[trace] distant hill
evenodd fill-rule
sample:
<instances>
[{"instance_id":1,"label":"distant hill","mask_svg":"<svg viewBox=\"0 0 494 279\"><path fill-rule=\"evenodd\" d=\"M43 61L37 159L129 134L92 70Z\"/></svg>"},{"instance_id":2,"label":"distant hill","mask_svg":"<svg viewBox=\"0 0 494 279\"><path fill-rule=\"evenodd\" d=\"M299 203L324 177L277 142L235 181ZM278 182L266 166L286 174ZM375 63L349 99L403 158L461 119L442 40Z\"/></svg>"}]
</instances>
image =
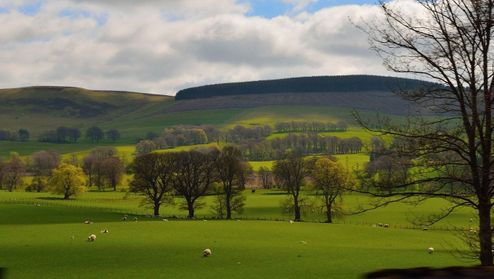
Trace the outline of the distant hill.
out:
<instances>
[{"instance_id":1,"label":"distant hill","mask_svg":"<svg viewBox=\"0 0 494 279\"><path fill-rule=\"evenodd\" d=\"M15 112L48 113L54 113L60 116L71 117L78 117L83 118L100 116L120 110L125 110L133 108L137 108L150 102L167 99L171 98L167 96L146 94L132 92L91 90L81 88L73 87L43 86L30 87L10 89L0 89L0 108L4 111L15 110Z\"/></svg>"},{"instance_id":2,"label":"distant hill","mask_svg":"<svg viewBox=\"0 0 494 279\"><path fill-rule=\"evenodd\" d=\"M434 84L418 80L393 77L376 76L368 75L349 75L345 76L327 76L305 77L269 80L229 83L218 84L195 87L181 90L176 94L176 100L184 100L208 98L222 96L252 95L289 93L294 94L319 93L331 93L379 91L383 92L387 92L399 90L411 90L428 86L434 86Z\"/></svg>"}]
</instances>

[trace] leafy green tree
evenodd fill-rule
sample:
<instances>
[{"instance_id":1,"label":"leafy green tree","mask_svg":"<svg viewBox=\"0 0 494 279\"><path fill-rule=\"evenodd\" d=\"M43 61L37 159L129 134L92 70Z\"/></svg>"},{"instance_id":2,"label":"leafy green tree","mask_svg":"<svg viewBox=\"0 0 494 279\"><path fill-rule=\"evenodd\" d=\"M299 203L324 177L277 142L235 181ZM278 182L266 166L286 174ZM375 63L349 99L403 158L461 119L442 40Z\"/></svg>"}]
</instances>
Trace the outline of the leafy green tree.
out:
<instances>
[{"instance_id":1,"label":"leafy green tree","mask_svg":"<svg viewBox=\"0 0 494 279\"><path fill-rule=\"evenodd\" d=\"M53 170L52 175L49 180L49 191L55 194L60 194L64 195L64 199L68 199L72 196L81 194L86 190L85 183L85 176L83 171L81 168L68 164L63 163Z\"/></svg>"},{"instance_id":2,"label":"leafy green tree","mask_svg":"<svg viewBox=\"0 0 494 279\"><path fill-rule=\"evenodd\" d=\"M314 168L311 175L316 189L316 194L322 198L326 215L326 223L332 223L332 215L335 210L334 206L338 198L340 198L344 191L348 188L350 180L350 174L342 165L327 158L318 158L314 165Z\"/></svg>"}]
</instances>

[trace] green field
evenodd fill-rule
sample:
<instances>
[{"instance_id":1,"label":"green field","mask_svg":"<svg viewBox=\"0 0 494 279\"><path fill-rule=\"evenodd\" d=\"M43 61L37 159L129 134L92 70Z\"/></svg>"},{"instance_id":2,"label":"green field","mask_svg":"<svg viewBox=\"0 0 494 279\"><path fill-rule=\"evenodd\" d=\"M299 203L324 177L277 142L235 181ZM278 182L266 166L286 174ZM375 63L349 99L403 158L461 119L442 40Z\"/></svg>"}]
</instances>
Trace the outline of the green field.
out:
<instances>
[{"instance_id":1,"label":"green field","mask_svg":"<svg viewBox=\"0 0 494 279\"><path fill-rule=\"evenodd\" d=\"M469 212L456 213L442 224L427 231L412 228L406 217L413 207L406 204L398 204L365 214L338 218L335 224L311 223L289 223L290 216L280 213L279 202L286 196L281 193L270 191L258 191L254 193L247 192L247 203L245 213L239 221L187 221L170 218L168 222L145 217L150 210L139 206L140 197L111 192L103 193L89 192L74 200L64 201L45 193L0 192L0 261L12 278L95 278L99 277L120 278L136 277L145 278L261 278L329 278L358 278L361 274L382 268L424 266L444 266L465 264L452 255L451 251L460 246L455 236L444 229L449 224L468 226ZM440 200L433 200L413 211L425 213L431 212L445 203ZM174 207L164 207L162 215L184 217L186 213ZM344 198L350 208L363 200L361 196L349 196ZM212 217L209 209L205 208L198 212L199 218ZM213 256L204 259L201 255L204 248L213 249ZM126 212L140 217L138 222L133 221L133 215L126 221L120 220ZM377 221L391 224L389 229L373 226ZM92 243L86 241L87 236L92 233L97 234L97 240ZM435 247L436 253L430 255L425 251L429 247ZM83 224L85 219L95 222L89 225ZM109 234L100 234L102 229L109 229ZM260 220L255 219L276 219L281 221Z\"/></svg>"}]
</instances>

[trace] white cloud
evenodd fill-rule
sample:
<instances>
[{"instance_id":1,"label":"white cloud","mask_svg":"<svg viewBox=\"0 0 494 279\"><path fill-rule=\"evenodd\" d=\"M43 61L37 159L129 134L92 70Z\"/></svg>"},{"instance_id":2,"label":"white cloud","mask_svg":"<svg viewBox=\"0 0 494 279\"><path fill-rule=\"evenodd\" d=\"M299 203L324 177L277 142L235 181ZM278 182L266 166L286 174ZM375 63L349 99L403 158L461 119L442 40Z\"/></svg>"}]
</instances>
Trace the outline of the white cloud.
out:
<instances>
[{"instance_id":1,"label":"white cloud","mask_svg":"<svg viewBox=\"0 0 494 279\"><path fill-rule=\"evenodd\" d=\"M173 94L179 89L194 85L221 82L299 76L366 73L373 74L386 73L380 61L369 49L366 36L350 23L350 19L358 24L364 20L376 19L378 12L375 6L343 6L324 9L312 14L305 13L294 16L281 16L270 19L248 16L249 6L230 0L172 0L168 1L141 0L137 6L132 0L46 0L36 15L26 15L14 9L27 1L8 1L9 13L0 13L0 73L0 87L10 87L34 85L69 85L103 89L131 90ZM291 2L296 7L303 7L313 1L285 0Z\"/></svg>"}]
</instances>

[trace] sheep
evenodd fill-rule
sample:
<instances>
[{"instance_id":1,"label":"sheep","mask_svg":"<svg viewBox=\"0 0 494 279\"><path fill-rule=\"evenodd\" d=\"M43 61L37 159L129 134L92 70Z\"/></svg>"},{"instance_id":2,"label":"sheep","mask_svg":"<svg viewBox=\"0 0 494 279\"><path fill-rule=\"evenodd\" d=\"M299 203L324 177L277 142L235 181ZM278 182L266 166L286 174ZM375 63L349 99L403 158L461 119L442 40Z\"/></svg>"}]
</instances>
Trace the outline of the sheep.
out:
<instances>
[{"instance_id":1,"label":"sheep","mask_svg":"<svg viewBox=\"0 0 494 279\"><path fill-rule=\"evenodd\" d=\"M161 220L164 220L162 221L168 222L168 219L165 218Z\"/></svg>"},{"instance_id":2,"label":"sheep","mask_svg":"<svg viewBox=\"0 0 494 279\"><path fill-rule=\"evenodd\" d=\"M203 254L204 257L207 257L212 255L212 253L211 249L207 248L208 249L204 249Z\"/></svg>"},{"instance_id":3,"label":"sheep","mask_svg":"<svg viewBox=\"0 0 494 279\"><path fill-rule=\"evenodd\" d=\"M295 222L292 220L289 221L291 225L292 224Z\"/></svg>"},{"instance_id":4,"label":"sheep","mask_svg":"<svg viewBox=\"0 0 494 279\"><path fill-rule=\"evenodd\" d=\"M383 223L378 223L379 228L380 227L383 227Z\"/></svg>"},{"instance_id":5,"label":"sheep","mask_svg":"<svg viewBox=\"0 0 494 279\"><path fill-rule=\"evenodd\" d=\"M385 228L389 228L389 224L384 224L383 227Z\"/></svg>"},{"instance_id":6,"label":"sheep","mask_svg":"<svg viewBox=\"0 0 494 279\"><path fill-rule=\"evenodd\" d=\"M134 217L134 221L137 222L138 221L138 217L136 217L138 216Z\"/></svg>"},{"instance_id":7,"label":"sheep","mask_svg":"<svg viewBox=\"0 0 494 279\"><path fill-rule=\"evenodd\" d=\"M109 233L108 229L104 229L104 230L99 231L103 234Z\"/></svg>"},{"instance_id":8,"label":"sheep","mask_svg":"<svg viewBox=\"0 0 494 279\"><path fill-rule=\"evenodd\" d=\"M88 241L90 242L94 242L96 239L96 235L94 234L92 234L88 236Z\"/></svg>"},{"instance_id":9,"label":"sheep","mask_svg":"<svg viewBox=\"0 0 494 279\"><path fill-rule=\"evenodd\" d=\"M94 222L88 221L90 220L86 220L85 219L84 224L91 224Z\"/></svg>"},{"instance_id":10,"label":"sheep","mask_svg":"<svg viewBox=\"0 0 494 279\"><path fill-rule=\"evenodd\" d=\"M423 227L423 231L427 231L429 229L427 227Z\"/></svg>"},{"instance_id":11,"label":"sheep","mask_svg":"<svg viewBox=\"0 0 494 279\"><path fill-rule=\"evenodd\" d=\"M433 247L429 247L427 250L428 253L430 254L434 253L434 248Z\"/></svg>"}]
</instances>

